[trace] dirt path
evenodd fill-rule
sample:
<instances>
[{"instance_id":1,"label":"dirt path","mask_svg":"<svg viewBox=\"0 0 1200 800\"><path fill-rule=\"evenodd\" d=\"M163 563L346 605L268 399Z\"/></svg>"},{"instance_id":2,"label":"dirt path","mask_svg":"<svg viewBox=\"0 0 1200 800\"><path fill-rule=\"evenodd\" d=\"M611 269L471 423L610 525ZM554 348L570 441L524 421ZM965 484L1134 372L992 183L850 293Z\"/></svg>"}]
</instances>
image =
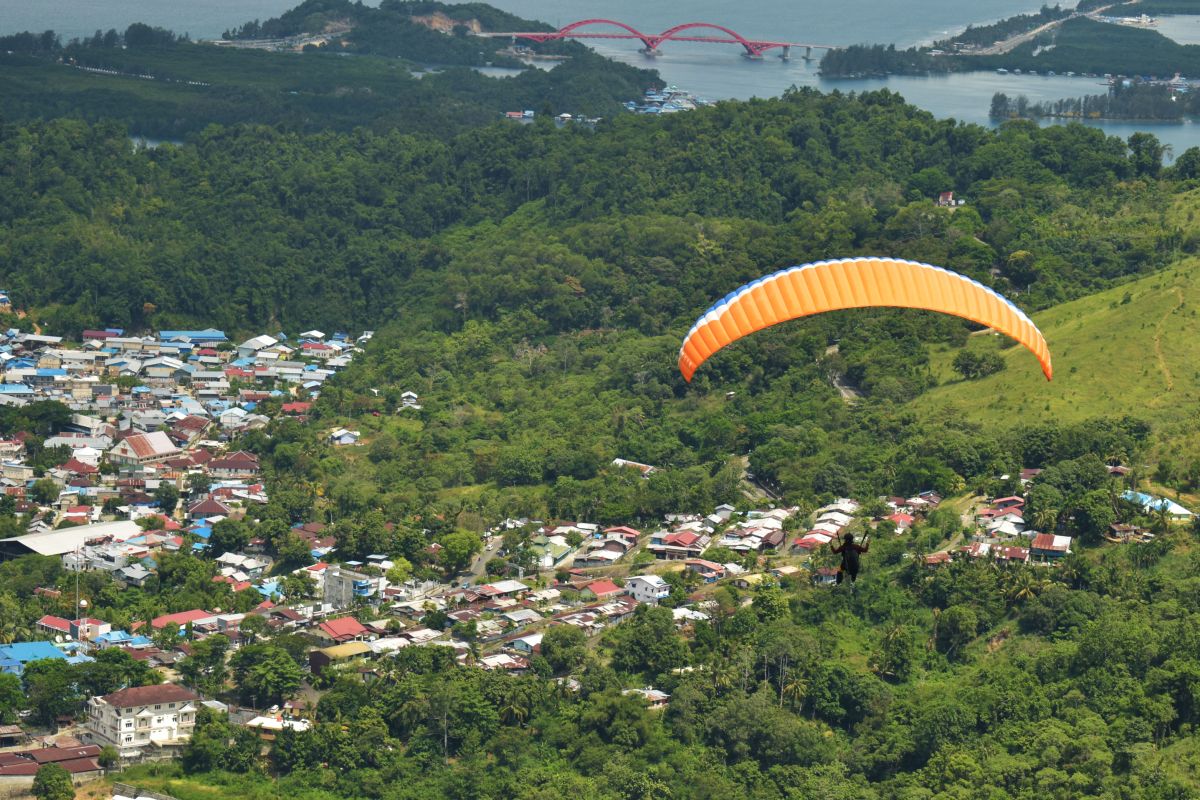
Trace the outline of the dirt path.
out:
<instances>
[{"instance_id":1,"label":"dirt path","mask_svg":"<svg viewBox=\"0 0 1200 800\"><path fill-rule=\"evenodd\" d=\"M1183 306L1185 302L1183 291L1179 286L1174 288L1179 302L1161 317L1156 326L1154 338L1154 348L1159 367L1163 374L1166 385L1166 391L1172 391L1174 387L1173 377L1169 368L1166 363L1162 348L1162 340L1164 328L1169 318Z\"/></svg>"},{"instance_id":2,"label":"dirt path","mask_svg":"<svg viewBox=\"0 0 1200 800\"><path fill-rule=\"evenodd\" d=\"M831 381L833 385L838 391L844 401L848 404L855 404L861 397L861 393L856 389L843 381L843 376L839 374L831 375ZM827 347L825 351L825 355L836 355L839 351L839 345L834 344Z\"/></svg>"}]
</instances>

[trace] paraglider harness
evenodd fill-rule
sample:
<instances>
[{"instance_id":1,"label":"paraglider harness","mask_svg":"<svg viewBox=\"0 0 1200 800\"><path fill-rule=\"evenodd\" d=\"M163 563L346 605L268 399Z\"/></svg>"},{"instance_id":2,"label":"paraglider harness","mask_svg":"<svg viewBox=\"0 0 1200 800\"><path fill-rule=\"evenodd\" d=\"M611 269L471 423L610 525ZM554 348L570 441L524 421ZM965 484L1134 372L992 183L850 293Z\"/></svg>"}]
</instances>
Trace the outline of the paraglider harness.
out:
<instances>
[{"instance_id":1,"label":"paraglider harness","mask_svg":"<svg viewBox=\"0 0 1200 800\"><path fill-rule=\"evenodd\" d=\"M851 586L855 583L860 570L860 554L869 551L869 534L864 536L862 545L855 544L851 533L848 541L843 541L840 532L838 538L840 546L832 549L833 553L841 555L842 559L836 577L836 582L840 585L843 581L846 573L850 574Z\"/></svg>"}]
</instances>

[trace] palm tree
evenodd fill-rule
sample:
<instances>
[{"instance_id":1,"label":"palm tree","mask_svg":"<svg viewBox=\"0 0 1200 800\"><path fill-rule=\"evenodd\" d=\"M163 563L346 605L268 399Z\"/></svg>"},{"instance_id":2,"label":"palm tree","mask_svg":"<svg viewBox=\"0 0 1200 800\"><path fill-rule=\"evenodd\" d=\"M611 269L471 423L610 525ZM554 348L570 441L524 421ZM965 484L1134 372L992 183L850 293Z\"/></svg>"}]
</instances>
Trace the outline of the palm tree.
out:
<instances>
[{"instance_id":1,"label":"palm tree","mask_svg":"<svg viewBox=\"0 0 1200 800\"><path fill-rule=\"evenodd\" d=\"M1154 510L1153 515L1153 520L1151 528L1156 535L1164 535L1170 531L1171 525L1171 517L1165 500L1162 500Z\"/></svg>"},{"instance_id":2,"label":"palm tree","mask_svg":"<svg viewBox=\"0 0 1200 800\"><path fill-rule=\"evenodd\" d=\"M793 673L786 676L785 682L782 687L782 696L794 710L798 710L802 707L807 695L808 683L802 675L798 673Z\"/></svg>"},{"instance_id":3,"label":"palm tree","mask_svg":"<svg viewBox=\"0 0 1200 800\"><path fill-rule=\"evenodd\" d=\"M1040 583L1028 569L1024 569L1014 575L1007 592L1010 601L1017 602L1022 602L1032 599L1036 596Z\"/></svg>"},{"instance_id":4,"label":"palm tree","mask_svg":"<svg viewBox=\"0 0 1200 800\"><path fill-rule=\"evenodd\" d=\"M1033 515L1033 521L1035 529L1044 532L1052 532L1057 529L1057 523L1059 512L1057 509L1049 508L1040 508Z\"/></svg>"}]
</instances>

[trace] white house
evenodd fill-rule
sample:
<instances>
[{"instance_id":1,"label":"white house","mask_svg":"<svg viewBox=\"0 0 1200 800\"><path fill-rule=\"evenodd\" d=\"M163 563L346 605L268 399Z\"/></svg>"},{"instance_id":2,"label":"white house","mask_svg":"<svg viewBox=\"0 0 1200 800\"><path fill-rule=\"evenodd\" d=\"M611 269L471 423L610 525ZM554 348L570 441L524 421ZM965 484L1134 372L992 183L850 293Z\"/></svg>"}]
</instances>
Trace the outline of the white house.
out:
<instances>
[{"instance_id":1,"label":"white house","mask_svg":"<svg viewBox=\"0 0 1200 800\"><path fill-rule=\"evenodd\" d=\"M657 575L650 575L632 576L626 579L624 587L627 593L640 603L655 605L670 594L670 587L664 579Z\"/></svg>"},{"instance_id":2,"label":"white house","mask_svg":"<svg viewBox=\"0 0 1200 800\"><path fill-rule=\"evenodd\" d=\"M136 750L184 744L189 738L194 728L199 696L184 687L172 683L151 686L131 687L100 697L92 697L88 703L88 715L85 725L88 738L96 744L114 746L124 755L132 755Z\"/></svg>"},{"instance_id":3,"label":"white house","mask_svg":"<svg viewBox=\"0 0 1200 800\"><path fill-rule=\"evenodd\" d=\"M359 431L351 431L343 428L339 428L329 434L328 440L331 444L341 446L356 445L361 435Z\"/></svg>"}]
</instances>

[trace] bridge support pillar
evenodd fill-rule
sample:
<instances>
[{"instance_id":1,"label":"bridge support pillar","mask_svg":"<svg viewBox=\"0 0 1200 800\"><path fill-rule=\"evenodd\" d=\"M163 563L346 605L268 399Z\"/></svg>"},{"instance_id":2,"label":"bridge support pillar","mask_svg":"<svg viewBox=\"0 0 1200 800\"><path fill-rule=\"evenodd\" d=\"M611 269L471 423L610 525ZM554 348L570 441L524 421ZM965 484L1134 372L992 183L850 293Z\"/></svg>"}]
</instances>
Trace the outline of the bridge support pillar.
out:
<instances>
[{"instance_id":1,"label":"bridge support pillar","mask_svg":"<svg viewBox=\"0 0 1200 800\"><path fill-rule=\"evenodd\" d=\"M782 49L780 55L780 59L786 61L790 60L790 45L785 45Z\"/></svg>"},{"instance_id":2,"label":"bridge support pillar","mask_svg":"<svg viewBox=\"0 0 1200 800\"><path fill-rule=\"evenodd\" d=\"M812 60L812 46L806 46L803 58L804 61L808 62Z\"/></svg>"},{"instance_id":3,"label":"bridge support pillar","mask_svg":"<svg viewBox=\"0 0 1200 800\"><path fill-rule=\"evenodd\" d=\"M656 47L645 46L637 51L648 57L657 57L662 55L661 51Z\"/></svg>"}]
</instances>

